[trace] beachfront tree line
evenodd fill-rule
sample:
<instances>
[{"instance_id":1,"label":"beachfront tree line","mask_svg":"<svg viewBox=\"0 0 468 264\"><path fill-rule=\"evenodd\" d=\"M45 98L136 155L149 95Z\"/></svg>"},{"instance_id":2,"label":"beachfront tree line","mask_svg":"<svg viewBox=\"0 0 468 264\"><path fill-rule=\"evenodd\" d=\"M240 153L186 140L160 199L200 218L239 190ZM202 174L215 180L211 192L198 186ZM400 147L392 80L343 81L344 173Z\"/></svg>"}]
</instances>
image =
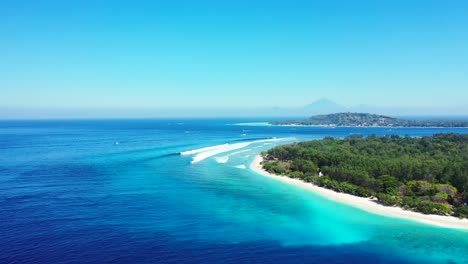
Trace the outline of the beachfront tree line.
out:
<instances>
[{"instance_id":1,"label":"beachfront tree line","mask_svg":"<svg viewBox=\"0 0 468 264\"><path fill-rule=\"evenodd\" d=\"M418 138L409 137L391 136L378 137L373 135L366 138L358 135L353 135L343 139L337 139L330 137L319 140L280 146L263 153L264 158L263 167L270 172L304 180L326 188L363 197L376 196L380 203L387 205L396 205L411 210L429 214L454 215L460 217L468 217L468 149L468 135L463 135L450 133ZM325 176L317 177L318 168Z\"/></svg>"}]
</instances>

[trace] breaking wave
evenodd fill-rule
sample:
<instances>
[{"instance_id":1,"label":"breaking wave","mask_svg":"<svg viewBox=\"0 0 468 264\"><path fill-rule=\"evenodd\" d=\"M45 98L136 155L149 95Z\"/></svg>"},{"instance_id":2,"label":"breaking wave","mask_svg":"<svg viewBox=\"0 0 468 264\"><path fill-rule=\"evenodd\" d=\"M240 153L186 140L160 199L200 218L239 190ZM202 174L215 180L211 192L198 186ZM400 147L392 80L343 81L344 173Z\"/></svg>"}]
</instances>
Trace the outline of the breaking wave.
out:
<instances>
[{"instance_id":1,"label":"breaking wave","mask_svg":"<svg viewBox=\"0 0 468 264\"><path fill-rule=\"evenodd\" d=\"M220 157L217 157L215 158L216 162L221 163L227 163L229 159L229 156L224 156Z\"/></svg>"},{"instance_id":2,"label":"breaking wave","mask_svg":"<svg viewBox=\"0 0 468 264\"><path fill-rule=\"evenodd\" d=\"M215 148L207 151L202 152L194 156L192 160L192 164L195 163L199 162L207 158L223 153L243 148L248 146L253 143L247 142L246 143L242 143L228 144L226 146L222 147Z\"/></svg>"},{"instance_id":3,"label":"breaking wave","mask_svg":"<svg viewBox=\"0 0 468 264\"><path fill-rule=\"evenodd\" d=\"M181 152L180 155L191 155L207 151L215 149L224 147L230 145L228 144L221 144L223 145L219 145L207 147L194 150L184 151L186 152Z\"/></svg>"},{"instance_id":4,"label":"breaking wave","mask_svg":"<svg viewBox=\"0 0 468 264\"><path fill-rule=\"evenodd\" d=\"M271 139L267 139L245 142L229 144L227 143L225 144L212 146L183 152L179 153L182 155L195 155L192 159L192 164L197 163L206 159L213 156L235 150L241 149L256 143L274 142L292 140L295 138L273 138ZM224 163L228 161L223 162L225 157L220 157L216 160L220 163ZM243 150L230 154L232 155L248 151L250 150ZM229 158L229 154L227 157Z\"/></svg>"}]
</instances>

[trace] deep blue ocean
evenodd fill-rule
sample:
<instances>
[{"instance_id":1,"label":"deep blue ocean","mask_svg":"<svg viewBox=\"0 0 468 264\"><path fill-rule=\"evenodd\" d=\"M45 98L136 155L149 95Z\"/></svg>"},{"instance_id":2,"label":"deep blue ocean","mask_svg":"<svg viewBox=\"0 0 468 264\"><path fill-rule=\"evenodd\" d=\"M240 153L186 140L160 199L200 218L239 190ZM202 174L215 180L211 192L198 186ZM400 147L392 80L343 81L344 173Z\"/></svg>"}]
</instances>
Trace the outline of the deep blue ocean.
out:
<instances>
[{"instance_id":1,"label":"deep blue ocean","mask_svg":"<svg viewBox=\"0 0 468 264\"><path fill-rule=\"evenodd\" d=\"M352 207L327 200L309 191L259 175L248 168L255 155L276 145L305 140L319 139L325 136L344 137L351 134L404 135L421 136L444 132L468 133L468 129L278 127L259 124L268 120L230 119L185 120L181 119L137 120L0 121L0 263L400 263L468 263L468 232L430 226L406 220L375 215Z\"/></svg>"}]
</instances>

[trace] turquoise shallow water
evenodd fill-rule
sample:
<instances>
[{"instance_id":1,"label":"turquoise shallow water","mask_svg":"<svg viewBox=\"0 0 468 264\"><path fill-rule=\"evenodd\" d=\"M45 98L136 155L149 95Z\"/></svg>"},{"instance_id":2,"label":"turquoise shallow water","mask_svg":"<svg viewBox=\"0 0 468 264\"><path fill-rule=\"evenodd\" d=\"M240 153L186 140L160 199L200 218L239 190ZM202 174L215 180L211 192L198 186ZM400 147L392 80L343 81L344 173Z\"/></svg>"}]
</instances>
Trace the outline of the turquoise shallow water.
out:
<instances>
[{"instance_id":1,"label":"turquoise shallow water","mask_svg":"<svg viewBox=\"0 0 468 264\"><path fill-rule=\"evenodd\" d=\"M468 232L429 226L406 220L374 215L349 206L330 201L306 190L258 175L247 168L255 155L276 145L295 141L321 138L327 135L341 137L351 134L394 134L420 136L443 132L467 133L468 129L419 129L270 127L258 125L262 120L86 120L78 121L0 121L0 214L4 220L0 224L0 262L39 263L49 262L178 263L375 263L468 263ZM179 153L228 143L223 152L211 150L185 155ZM234 124L256 122L255 126Z\"/></svg>"}]
</instances>

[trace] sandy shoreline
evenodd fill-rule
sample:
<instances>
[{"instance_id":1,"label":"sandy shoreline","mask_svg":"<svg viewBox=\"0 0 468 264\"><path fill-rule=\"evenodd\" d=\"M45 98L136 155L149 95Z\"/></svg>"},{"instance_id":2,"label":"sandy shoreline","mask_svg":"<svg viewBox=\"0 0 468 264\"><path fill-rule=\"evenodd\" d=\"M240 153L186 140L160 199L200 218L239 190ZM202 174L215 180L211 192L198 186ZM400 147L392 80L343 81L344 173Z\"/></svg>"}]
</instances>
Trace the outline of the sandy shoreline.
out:
<instances>
[{"instance_id":1,"label":"sandy shoreline","mask_svg":"<svg viewBox=\"0 0 468 264\"><path fill-rule=\"evenodd\" d=\"M440 227L463 229L468 230L468 219L461 219L454 217L434 215L427 215L420 213L405 210L398 207L390 207L381 205L374 202L368 198L364 198L351 195L350 194L340 193L324 188L296 179L291 178L284 176L280 176L272 174L264 170L260 164L264 159L258 154L250 166L252 170L264 176L270 177L283 182L301 187L314 192L330 200L347 204L372 213L391 217L402 218Z\"/></svg>"}]
</instances>

